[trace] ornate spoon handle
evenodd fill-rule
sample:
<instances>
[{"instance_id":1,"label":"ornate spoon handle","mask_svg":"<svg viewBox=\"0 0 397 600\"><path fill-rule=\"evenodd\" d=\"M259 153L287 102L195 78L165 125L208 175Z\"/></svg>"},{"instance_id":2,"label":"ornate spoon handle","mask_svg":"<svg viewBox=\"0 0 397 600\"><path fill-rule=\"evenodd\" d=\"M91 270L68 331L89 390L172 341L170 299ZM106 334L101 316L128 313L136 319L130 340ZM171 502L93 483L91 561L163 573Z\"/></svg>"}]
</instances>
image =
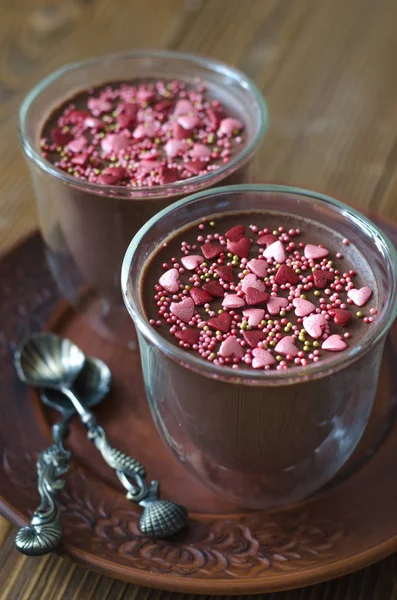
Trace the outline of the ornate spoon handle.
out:
<instances>
[{"instance_id":1,"label":"ornate spoon handle","mask_svg":"<svg viewBox=\"0 0 397 600\"><path fill-rule=\"evenodd\" d=\"M34 512L30 524L21 528L17 534L15 541L16 547L21 553L32 556L39 556L50 552L58 546L62 536L62 527L60 521L60 504L57 496L66 483L60 477L68 471L71 453L63 447L62 439L67 435L67 420L64 420L53 426L53 435L55 443L40 453L37 463L38 481L38 488L41 499L40 505Z\"/></svg>"},{"instance_id":2,"label":"ornate spoon handle","mask_svg":"<svg viewBox=\"0 0 397 600\"><path fill-rule=\"evenodd\" d=\"M72 390L63 387L62 392L69 397L84 424L88 431L88 438L93 441L107 463L116 473L120 481L127 491L126 498L145 508L140 518L140 528L142 532L153 537L167 537L179 531L186 524L187 518L186 510L178 504L159 498L159 485L157 481L152 481L149 486L146 480L146 469L141 463L122 452L112 447L104 430L97 422L94 413L86 408Z\"/></svg>"}]
</instances>

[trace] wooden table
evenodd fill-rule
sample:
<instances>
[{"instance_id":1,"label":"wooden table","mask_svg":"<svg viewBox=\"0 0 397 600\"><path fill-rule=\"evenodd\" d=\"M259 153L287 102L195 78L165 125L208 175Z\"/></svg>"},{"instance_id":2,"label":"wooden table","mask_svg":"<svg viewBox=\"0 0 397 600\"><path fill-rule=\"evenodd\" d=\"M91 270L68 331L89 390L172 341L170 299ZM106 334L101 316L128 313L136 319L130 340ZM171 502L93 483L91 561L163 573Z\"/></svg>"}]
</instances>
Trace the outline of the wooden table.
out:
<instances>
[{"instance_id":1,"label":"wooden table","mask_svg":"<svg viewBox=\"0 0 397 600\"><path fill-rule=\"evenodd\" d=\"M17 109L24 94L44 76L64 63L94 55L138 48L165 48L206 54L236 65L255 80L267 99L271 118L270 127L261 154L261 180L309 187L371 209L397 221L397 28L397 2L393 0L229 0L72 0L66 2L46 0L0 0L0 249L4 250L37 224L33 193L19 147L17 135ZM72 564L70 559L53 556L30 560L13 550L14 529L0 517L0 600L104 599L115 600L152 597L163 600L171 594L138 588L87 571ZM372 567L345 578L304 590L270 595L271 600L397 599L397 560L394 556Z\"/></svg>"}]
</instances>

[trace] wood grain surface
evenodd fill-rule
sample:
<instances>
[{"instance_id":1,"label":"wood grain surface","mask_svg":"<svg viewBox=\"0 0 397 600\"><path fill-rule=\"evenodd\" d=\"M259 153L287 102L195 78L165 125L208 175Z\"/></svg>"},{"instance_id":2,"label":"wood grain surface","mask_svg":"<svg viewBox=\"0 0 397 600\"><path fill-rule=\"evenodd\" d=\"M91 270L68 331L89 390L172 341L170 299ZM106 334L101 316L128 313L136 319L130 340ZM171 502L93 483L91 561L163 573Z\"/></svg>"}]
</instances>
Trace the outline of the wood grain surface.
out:
<instances>
[{"instance_id":1,"label":"wood grain surface","mask_svg":"<svg viewBox=\"0 0 397 600\"><path fill-rule=\"evenodd\" d=\"M37 226L33 193L18 142L18 107L25 93L44 76L65 63L90 56L138 48L165 48L206 54L238 66L256 81L266 97L270 113L270 126L261 154L261 180L305 186L376 211L397 221L397 69L397 2L393 0L229 0L39 0L0 0L0 250L4 251L22 235ZM167 600L172 594L128 585L87 571L55 555L36 560L21 556L13 548L14 529L0 517L0 600L125 600L134 599ZM397 560L394 556L372 567L342 579L302 590L268 595L268 600L397 600Z\"/></svg>"}]
</instances>

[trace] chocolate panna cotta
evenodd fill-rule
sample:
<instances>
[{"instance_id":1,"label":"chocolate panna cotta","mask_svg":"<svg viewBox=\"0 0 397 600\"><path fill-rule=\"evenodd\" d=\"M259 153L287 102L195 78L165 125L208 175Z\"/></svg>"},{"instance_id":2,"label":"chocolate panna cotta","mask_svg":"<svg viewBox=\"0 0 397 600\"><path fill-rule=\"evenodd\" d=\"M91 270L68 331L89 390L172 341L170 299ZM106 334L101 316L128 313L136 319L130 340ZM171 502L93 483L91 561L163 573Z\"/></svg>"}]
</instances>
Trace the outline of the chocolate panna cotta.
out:
<instances>
[{"instance_id":1,"label":"chocolate panna cotta","mask_svg":"<svg viewBox=\"0 0 397 600\"><path fill-rule=\"evenodd\" d=\"M178 231L156 250L148 260L141 279L141 291L147 319L166 339L216 365L267 370L284 370L294 367L302 367L328 359L360 342L377 316L377 289L375 279L368 262L356 247L338 233L319 223L287 214L263 211L231 213L210 217Z\"/></svg>"},{"instance_id":2,"label":"chocolate panna cotta","mask_svg":"<svg viewBox=\"0 0 397 600\"><path fill-rule=\"evenodd\" d=\"M244 124L231 110L209 94L198 79L195 85L176 80L154 80L148 79L122 83L111 83L79 93L67 100L53 112L43 128L40 145L42 155L58 168L79 179L93 183L137 188L171 184L211 172L228 163L244 146Z\"/></svg>"}]
</instances>

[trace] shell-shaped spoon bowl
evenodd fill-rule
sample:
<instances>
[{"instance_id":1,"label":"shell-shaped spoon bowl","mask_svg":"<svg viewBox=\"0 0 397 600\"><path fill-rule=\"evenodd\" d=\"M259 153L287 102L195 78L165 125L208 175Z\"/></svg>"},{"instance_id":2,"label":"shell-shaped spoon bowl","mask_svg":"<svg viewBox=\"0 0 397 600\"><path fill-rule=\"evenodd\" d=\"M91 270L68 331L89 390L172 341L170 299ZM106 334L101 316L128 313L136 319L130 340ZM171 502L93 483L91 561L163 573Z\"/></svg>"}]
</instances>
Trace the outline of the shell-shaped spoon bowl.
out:
<instances>
[{"instance_id":1,"label":"shell-shaped spoon bowl","mask_svg":"<svg viewBox=\"0 0 397 600\"><path fill-rule=\"evenodd\" d=\"M47 388L59 389L64 386L71 387L85 364L85 355L74 343L69 340L48 332L33 334L22 343L15 356L15 366L21 380L30 385Z\"/></svg>"}]
</instances>

